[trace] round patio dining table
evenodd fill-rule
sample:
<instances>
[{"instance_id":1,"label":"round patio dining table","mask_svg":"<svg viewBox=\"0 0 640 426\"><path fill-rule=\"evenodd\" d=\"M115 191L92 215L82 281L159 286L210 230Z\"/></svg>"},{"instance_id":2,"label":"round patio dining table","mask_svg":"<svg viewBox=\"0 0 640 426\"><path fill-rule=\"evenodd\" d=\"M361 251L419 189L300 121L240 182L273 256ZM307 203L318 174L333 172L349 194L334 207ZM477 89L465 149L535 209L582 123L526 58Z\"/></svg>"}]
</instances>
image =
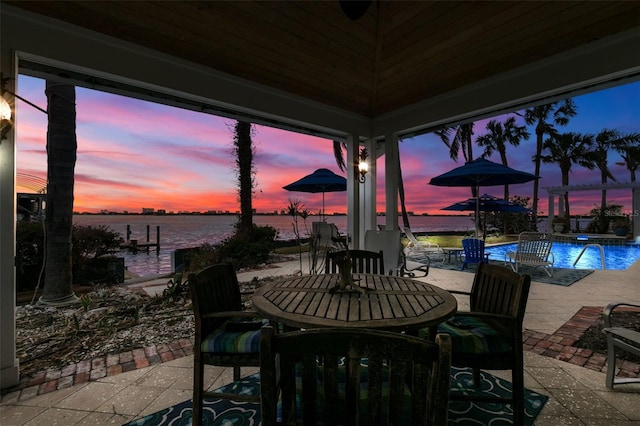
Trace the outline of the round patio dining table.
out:
<instances>
[{"instance_id":1,"label":"round patio dining table","mask_svg":"<svg viewBox=\"0 0 640 426\"><path fill-rule=\"evenodd\" d=\"M457 301L451 293L434 285L398 276L370 274L352 274L356 283L365 292L349 291L331 291L339 282L340 274L313 274L286 278L260 288L256 291L252 299L254 309L267 318L290 327L301 328L343 327L379 329L383 330L416 332L419 328L431 328L444 321L457 311Z\"/></svg>"}]
</instances>

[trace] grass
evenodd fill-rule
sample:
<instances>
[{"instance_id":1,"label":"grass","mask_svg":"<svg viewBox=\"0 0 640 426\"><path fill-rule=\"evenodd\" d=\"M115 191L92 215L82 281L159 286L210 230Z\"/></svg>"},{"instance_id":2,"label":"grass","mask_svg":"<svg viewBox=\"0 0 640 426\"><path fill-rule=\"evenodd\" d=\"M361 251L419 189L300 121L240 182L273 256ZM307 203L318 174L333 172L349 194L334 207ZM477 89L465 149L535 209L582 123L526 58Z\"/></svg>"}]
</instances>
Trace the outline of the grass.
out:
<instances>
[{"instance_id":1,"label":"grass","mask_svg":"<svg viewBox=\"0 0 640 426\"><path fill-rule=\"evenodd\" d=\"M456 235L448 235L432 235L427 237L421 236L417 236L418 241L426 241L437 244L441 247L462 247L462 239L468 237ZM292 254L295 255L301 252L306 254L309 250L309 245L305 243L300 247L294 244L290 246L280 247L274 250L275 253L284 255L288 255ZM517 242L517 236L506 236L503 235L499 236L488 236L485 242L487 245L508 242ZM402 241L404 246L408 243L407 239L403 238Z\"/></svg>"},{"instance_id":2,"label":"grass","mask_svg":"<svg viewBox=\"0 0 640 426\"><path fill-rule=\"evenodd\" d=\"M432 235L427 237L421 236L415 237L420 241L426 241L437 244L441 247L462 247L461 239L469 238L465 236L451 235ZM487 245L510 242L517 242L517 236L513 236L503 235L497 236L487 236L485 243Z\"/></svg>"},{"instance_id":3,"label":"grass","mask_svg":"<svg viewBox=\"0 0 640 426\"><path fill-rule=\"evenodd\" d=\"M295 245L284 247L280 247L274 250L275 253L285 255L293 254L297 254L301 252L305 253L309 251L309 245L307 244L302 244L302 246Z\"/></svg>"}]
</instances>

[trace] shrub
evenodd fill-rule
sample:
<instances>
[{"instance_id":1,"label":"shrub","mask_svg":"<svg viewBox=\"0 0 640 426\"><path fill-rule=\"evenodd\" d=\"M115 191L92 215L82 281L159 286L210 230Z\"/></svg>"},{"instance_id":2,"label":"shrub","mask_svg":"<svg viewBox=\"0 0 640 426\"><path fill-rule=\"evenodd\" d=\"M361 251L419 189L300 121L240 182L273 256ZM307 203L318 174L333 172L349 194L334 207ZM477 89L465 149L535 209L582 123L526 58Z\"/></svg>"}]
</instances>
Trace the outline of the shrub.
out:
<instances>
[{"instance_id":1,"label":"shrub","mask_svg":"<svg viewBox=\"0 0 640 426\"><path fill-rule=\"evenodd\" d=\"M199 247L180 250L182 272L195 272L212 264L221 263L231 263L236 270L241 268L254 267L266 262L276 246L277 230L270 226L254 226L250 233L237 232L217 245L205 244Z\"/></svg>"},{"instance_id":2,"label":"shrub","mask_svg":"<svg viewBox=\"0 0 640 426\"><path fill-rule=\"evenodd\" d=\"M108 259L118 252L122 238L118 233L111 230L106 226L88 226L74 225L72 229L72 259L74 284L85 284L91 282L97 282L108 277ZM36 287L44 256L44 231L42 223L21 221L16 224L16 286L18 291L30 290Z\"/></svg>"},{"instance_id":3,"label":"shrub","mask_svg":"<svg viewBox=\"0 0 640 426\"><path fill-rule=\"evenodd\" d=\"M254 225L250 233L237 233L223 241L221 244L216 247L216 259L220 262L231 262L235 269L256 266L267 261L275 246L275 240L277 236L277 230L270 226L258 226Z\"/></svg>"},{"instance_id":4,"label":"shrub","mask_svg":"<svg viewBox=\"0 0 640 426\"><path fill-rule=\"evenodd\" d=\"M119 233L113 231L105 225L89 226L73 225L72 234L72 252L73 274L74 283L109 282L113 284L112 271L109 271L109 258L112 258L118 251L123 240Z\"/></svg>"}]
</instances>

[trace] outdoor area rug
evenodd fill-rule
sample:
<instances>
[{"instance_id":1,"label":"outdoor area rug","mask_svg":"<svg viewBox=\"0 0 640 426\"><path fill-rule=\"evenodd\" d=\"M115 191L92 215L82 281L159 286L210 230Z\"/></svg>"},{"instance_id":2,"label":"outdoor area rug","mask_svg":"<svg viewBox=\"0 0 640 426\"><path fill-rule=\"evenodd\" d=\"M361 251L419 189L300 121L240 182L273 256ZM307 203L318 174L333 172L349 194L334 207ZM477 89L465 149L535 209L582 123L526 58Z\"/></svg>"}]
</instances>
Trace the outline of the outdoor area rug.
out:
<instances>
[{"instance_id":1,"label":"outdoor area rug","mask_svg":"<svg viewBox=\"0 0 640 426\"><path fill-rule=\"evenodd\" d=\"M449 425L463 424L493 425L512 424L512 412L510 406L504 404L488 403L473 403L465 401L451 401L449 407ZM261 413L259 403L223 400L205 401L203 425L225 425L244 426L260 424ZM137 420L132 421L123 426L186 426L191 425L191 399ZM526 417L525 424L532 425L535 419L542 409L548 397L526 389L525 394L526 401L525 410ZM495 395L504 396L511 392L511 383L483 372L482 377L481 391L491 393ZM452 368L451 381L451 392L478 392L470 389L471 377L471 370ZM259 392L259 375L255 374L226 387L225 391L229 391L231 386L236 393L255 395Z\"/></svg>"},{"instance_id":2,"label":"outdoor area rug","mask_svg":"<svg viewBox=\"0 0 640 426\"><path fill-rule=\"evenodd\" d=\"M594 270L587 269L554 268L552 277L549 277L546 272L540 268L524 267L519 268L519 272L529 274L531 277L532 281L563 286L569 286L592 273ZM453 260L449 263L443 263L441 254L429 255L430 261L430 267L433 268L460 271L462 264ZM476 269L476 265L469 265L462 271L471 273L475 273ZM498 261L489 259L489 263L494 264L504 265L504 261ZM407 256L408 260L420 261L420 257L411 257Z\"/></svg>"}]
</instances>

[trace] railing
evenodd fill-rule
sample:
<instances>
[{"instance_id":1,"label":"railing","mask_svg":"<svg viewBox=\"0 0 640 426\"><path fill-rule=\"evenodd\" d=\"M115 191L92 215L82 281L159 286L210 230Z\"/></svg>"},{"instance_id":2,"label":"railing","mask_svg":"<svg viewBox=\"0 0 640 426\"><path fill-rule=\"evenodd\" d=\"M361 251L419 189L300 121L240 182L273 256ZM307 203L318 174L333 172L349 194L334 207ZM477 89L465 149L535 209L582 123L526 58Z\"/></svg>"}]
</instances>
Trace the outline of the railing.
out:
<instances>
[{"instance_id":1,"label":"railing","mask_svg":"<svg viewBox=\"0 0 640 426\"><path fill-rule=\"evenodd\" d=\"M603 246L599 244L586 244L583 248L580 253L577 257L573 264L574 267L580 259L583 254L586 250L587 248L592 247L598 247L600 251L601 256L602 268L603 270L606 269L604 250Z\"/></svg>"}]
</instances>

